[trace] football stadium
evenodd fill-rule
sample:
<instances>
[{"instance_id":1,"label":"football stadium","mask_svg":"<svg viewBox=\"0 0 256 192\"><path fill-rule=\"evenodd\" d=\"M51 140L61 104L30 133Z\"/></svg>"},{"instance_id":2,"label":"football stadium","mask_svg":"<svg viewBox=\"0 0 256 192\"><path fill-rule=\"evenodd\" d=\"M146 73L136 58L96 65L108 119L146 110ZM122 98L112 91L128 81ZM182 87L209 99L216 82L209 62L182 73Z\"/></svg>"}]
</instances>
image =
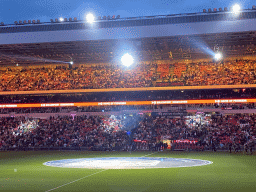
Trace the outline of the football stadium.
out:
<instances>
[{"instance_id":1,"label":"football stadium","mask_svg":"<svg viewBox=\"0 0 256 192\"><path fill-rule=\"evenodd\" d=\"M255 191L256 187L256 28L256 6L243 10L237 4L232 7L204 9L200 12L136 17L108 16L97 16L89 12L84 19L59 17L45 22L38 19L32 20L17 20L12 24L0 23L0 184L0 191L34 191L43 192L82 191L113 192L197 191L228 192Z\"/></svg>"}]
</instances>

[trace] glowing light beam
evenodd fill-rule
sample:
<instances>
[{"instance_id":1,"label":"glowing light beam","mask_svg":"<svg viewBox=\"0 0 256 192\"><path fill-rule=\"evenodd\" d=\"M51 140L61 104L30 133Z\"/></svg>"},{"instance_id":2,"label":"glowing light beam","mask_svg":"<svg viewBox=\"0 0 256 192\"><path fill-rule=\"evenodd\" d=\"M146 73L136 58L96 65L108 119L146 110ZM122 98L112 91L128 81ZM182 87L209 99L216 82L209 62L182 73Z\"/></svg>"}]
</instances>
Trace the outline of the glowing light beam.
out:
<instances>
[{"instance_id":1,"label":"glowing light beam","mask_svg":"<svg viewBox=\"0 0 256 192\"><path fill-rule=\"evenodd\" d=\"M3 56L18 60L22 60L31 61L37 62L48 63L46 62L51 63L64 63L69 64L70 62L63 61L57 60L48 59L44 58L33 57L20 55L10 54L6 54L6 53L4 54L0 53L0 55L4 55Z\"/></svg>"}]
</instances>

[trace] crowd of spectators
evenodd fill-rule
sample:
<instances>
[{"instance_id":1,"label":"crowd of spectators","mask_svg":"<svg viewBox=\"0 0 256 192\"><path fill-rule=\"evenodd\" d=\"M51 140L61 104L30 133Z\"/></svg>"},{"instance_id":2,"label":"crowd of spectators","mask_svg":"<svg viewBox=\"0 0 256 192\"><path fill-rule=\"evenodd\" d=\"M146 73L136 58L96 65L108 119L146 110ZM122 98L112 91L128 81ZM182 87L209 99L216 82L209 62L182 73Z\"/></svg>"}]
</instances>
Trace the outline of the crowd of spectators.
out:
<instances>
[{"instance_id":1,"label":"crowd of spectators","mask_svg":"<svg viewBox=\"0 0 256 192\"><path fill-rule=\"evenodd\" d=\"M238 61L229 61L218 63L201 62L197 63L192 63L187 65L185 70L178 77L175 73L169 74L162 78L163 81L173 83L175 86L175 83L180 85L189 86L193 86L216 85L231 85L252 84L256 84L256 61L248 60L240 60Z\"/></svg>"},{"instance_id":2,"label":"crowd of spectators","mask_svg":"<svg viewBox=\"0 0 256 192\"><path fill-rule=\"evenodd\" d=\"M115 117L109 116L74 116L76 117L68 116L64 116L60 117L52 117L48 119L37 119L39 120L27 119L26 117L4 118L0 118L0 149L16 149L25 150L28 148L64 148L68 147L79 148L83 147L89 150L119 150L125 147L129 141L129 138L127 134L123 129L121 120ZM38 121L36 127L25 127L20 126L31 121Z\"/></svg>"},{"instance_id":3,"label":"crowd of spectators","mask_svg":"<svg viewBox=\"0 0 256 192\"><path fill-rule=\"evenodd\" d=\"M131 70L122 70L121 68L115 67L111 65L98 65L87 67L81 66L79 67L71 68L64 66L58 66L54 68L50 67L46 68L47 67L35 68L37 67L29 68L6 68L1 70L0 73L1 78L0 85L0 91L17 91L52 90L82 89L119 88L142 87L148 87L152 86L152 80L151 82L152 74L150 73L151 65L145 65L137 66Z\"/></svg>"},{"instance_id":4,"label":"crowd of spectators","mask_svg":"<svg viewBox=\"0 0 256 192\"><path fill-rule=\"evenodd\" d=\"M178 141L182 143L183 140L186 144L181 146L177 143L172 143L172 149L196 149L201 150L205 149L207 150L228 149L237 151L244 149L245 146L253 148L255 147L256 137L256 119L254 114L234 114L232 115L212 115L208 121L204 125L199 123L195 125L191 125L186 117L178 118L164 116L160 117L147 116L140 124L137 129L133 137L133 139L142 141L146 141L146 143L149 143L148 147L156 146L156 142L164 138L173 141ZM140 143L136 146L143 149L145 144ZM192 142L185 142L187 140ZM232 149L230 148L232 145Z\"/></svg>"},{"instance_id":5,"label":"crowd of spectators","mask_svg":"<svg viewBox=\"0 0 256 192\"><path fill-rule=\"evenodd\" d=\"M254 148L256 139L256 119L254 115L246 114L220 115L212 115L207 119L207 123L202 123L193 124L188 120L188 116L181 117L155 116L145 115L134 115L129 121L125 122L124 118L111 115L107 116L73 116L52 117L48 119L29 119L25 117L5 118L0 118L0 150L10 150L14 149L25 150L28 148L66 148L71 147L79 149L84 148L87 150L159 150L159 144L163 139L173 141L171 150L179 149L179 145L174 141L193 141L186 146L186 149L214 150L223 149L228 149L237 151L245 148ZM130 125L130 130L126 128ZM130 122L136 122L131 125Z\"/></svg>"},{"instance_id":6,"label":"crowd of spectators","mask_svg":"<svg viewBox=\"0 0 256 192\"><path fill-rule=\"evenodd\" d=\"M179 72L179 76L167 68L168 74L163 77L156 68L161 67L154 64L140 64L128 70L119 66L109 65L83 66L70 68L66 66L48 67L18 68L2 68L0 71L0 91L23 91L46 90L88 89L119 88L150 87L156 86L155 82L166 82L173 83L173 85L195 86L206 85L229 85L252 84L256 84L256 62L252 60L241 60L237 61L232 61L216 63L203 62L199 63L192 63L184 65L184 71Z\"/></svg>"},{"instance_id":7,"label":"crowd of spectators","mask_svg":"<svg viewBox=\"0 0 256 192\"><path fill-rule=\"evenodd\" d=\"M192 140L201 149L225 149L233 146L237 150L243 146L253 146L256 134L256 119L254 115L242 114L235 115L212 116L207 124L189 125L185 117L152 116L144 115L133 119L135 123L131 125L120 119L105 115L99 116L62 116L36 120L37 127L23 129L20 125L28 121L30 126L35 124L34 120L29 121L26 117L0 117L0 149L52 148L66 148L70 147L79 148L83 147L89 150L156 150L159 143L164 137L172 141L179 140ZM164 77L156 64L137 65L130 69L125 69L121 67L112 65L103 65L70 67L64 66L51 67L15 68L0 68L0 91L24 91L47 90L90 89L148 87L157 86L157 82L166 82L166 86L172 86L229 85L256 84L256 61L250 60L240 60L238 61L228 61L217 63L201 62L197 63L183 64L182 70L175 72L170 69L174 66L162 67ZM109 101L150 100L194 99L252 98L256 96L255 89L246 89L222 90L218 92L214 90L199 90L144 92L93 93L87 94L54 95L36 96L0 96L0 103L64 102ZM166 106L156 105L146 106L119 106L52 108L0 109L2 114L22 113L57 113L74 111L81 112L101 112L127 110L150 109L161 109ZM186 108L220 108L224 110L233 109L254 109L256 105L252 104L206 104L186 105ZM127 126L134 127L128 135ZM178 148L178 144L172 143L172 149Z\"/></svg>"}]
</instances>

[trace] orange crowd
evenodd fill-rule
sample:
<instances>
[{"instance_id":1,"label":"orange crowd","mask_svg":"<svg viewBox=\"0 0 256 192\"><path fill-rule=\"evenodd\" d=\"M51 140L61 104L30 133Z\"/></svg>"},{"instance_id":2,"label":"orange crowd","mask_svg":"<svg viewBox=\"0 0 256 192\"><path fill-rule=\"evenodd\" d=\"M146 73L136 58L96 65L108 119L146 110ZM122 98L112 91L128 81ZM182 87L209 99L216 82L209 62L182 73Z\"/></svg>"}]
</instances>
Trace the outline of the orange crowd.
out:
<instances>
[{"instance_id":1,"label":"orange crowd","mask_svg":"<svg viewBox=\"0 0 256 192\"><path fill-rule=\"evenodd\" d=\"M48 67L19 68L9 67L0 69L0 91L24 91L47 90L89 89L116 88L152 87L157 86L190 86L213 85L229 85L252 84L256 84L256 61L250 60L242 60L238 61L230 61L218 63L213 63L205 62L185 64L170 64L166 65L157 64L145 65L140 64L131 69L125 69L119 66L109 65L100 65L87 67L82 66L70 68L66 66Z\"/></svg>"}]
</instances>

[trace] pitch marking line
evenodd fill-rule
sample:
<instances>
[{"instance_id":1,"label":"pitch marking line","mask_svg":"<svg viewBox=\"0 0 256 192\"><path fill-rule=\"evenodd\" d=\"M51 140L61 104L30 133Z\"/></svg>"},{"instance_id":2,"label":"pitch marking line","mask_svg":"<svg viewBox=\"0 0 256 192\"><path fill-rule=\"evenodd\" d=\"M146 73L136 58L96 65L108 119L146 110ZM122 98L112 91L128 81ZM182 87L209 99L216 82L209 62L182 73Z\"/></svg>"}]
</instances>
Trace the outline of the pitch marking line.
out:
<instances>
[{"instance_id":1,"label":"pitch marking line","mask_svg":"<svg viewBox=\"0 0 256 192\"><path fill-rule=\"evenodd\" d=\"M90 175L88 175L79 179L73 181L59 186L46 191L44 192L49 192L60 188L73 183L81 180L94 175L100 173L104 171L107 171L109 169L104 169L104 170L94 173ZM158 153L158 151L147 155L141 156L144 157L149 156L154 154L157 153Z\"/></svg>"},{"instance_id":2,"label":"pitch marking line","mask_svg":"<svg viewBox=\"0 0 256 192\"><path fill-rule=\"evenodd\" d=\"M141 156L144 157L149 156L154 154L157 153L158 153L158 151L147 155Z\"/></svg>"},{"instance_id":3,"label":"pitch marking line","mask_svg":"<svg viewBox=\"0 0 256 192\"><path fill-rule=\"evenodd\" d=\"M92 174L90 175L88 175L79 179L73 181L62 185L52 189L46 191L44 192L49 192L57 189L62 187L73 183L83 179L94 175L102 172L108 170L106 169Z\"/></svg>"}]
</instances>

